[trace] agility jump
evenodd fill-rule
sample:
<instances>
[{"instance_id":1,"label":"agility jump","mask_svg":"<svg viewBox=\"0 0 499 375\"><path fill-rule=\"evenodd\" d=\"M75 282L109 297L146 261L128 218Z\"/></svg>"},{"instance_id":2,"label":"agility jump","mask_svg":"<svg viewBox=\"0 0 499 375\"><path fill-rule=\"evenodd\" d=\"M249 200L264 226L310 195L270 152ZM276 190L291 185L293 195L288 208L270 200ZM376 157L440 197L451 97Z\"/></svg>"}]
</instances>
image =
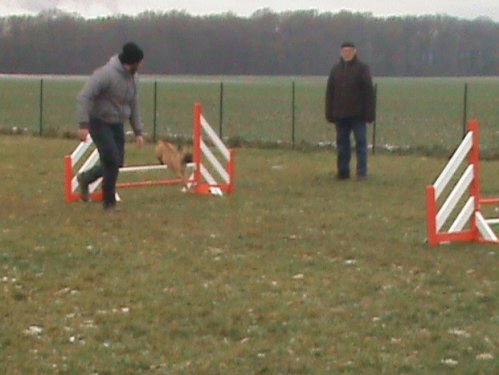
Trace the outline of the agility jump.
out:
<instances>
[{"instance_id":1,"label":"agility jump","mask_svg":"<svg viewBox=\"0 0 499 375\"><path fill-rule=\"evenodd\" d=\"M499 205L499 198L485 198L480 196L480 169L479 146L479 121L471 120L468 124L468 131L465 137L433 185L426 186L427 212L427 226L428 240L430 244L437 244L453 242L478 242L499 244L498 235L492 230L492 226L499 224L499 218L484 218L481 209L484 205ZM463 166L466 168L453 188L451 181L459 177L458 169ZM463 205L459 207L463 197L465 201ZM467 168L464 161L468 155ZM439 199L445 201L441 204L437 203ZM453 213L455 218L452 222Z\"/></svg>"},{"instance_id":2,"label":"agility jump","mask_svg":"<svg viewBox=\"0 0 499 375\"><path fill-rule=\"evenodd\" d=\"M235 150L227 148L203 116L201 103L196 103L194 107L193 130L193 163L187 164L193 171L187 180L179 179L165 179L130 182L117 182L117 189L123 188L153 186L187 184L189 192L201 194L221 195L234 192L235 188ZM94 148L85 160L83 159L94 145L90 136L85 141L80 143L72 153L65 156L65 198L68 203L80 200L81 196L78 191L79 185L76 177L79 173L88 169L95 165L99 159L98 151ZM167 165L138 165L136 166L127 166L120 168L120 173L143 172L158 170L167 170ZM89 186L90 198L95 201L100 201L103 197L101 191L97 191L102 179L99 179ZM213 145L214 153L207 142Z\"/></svg>"}]
</instances>

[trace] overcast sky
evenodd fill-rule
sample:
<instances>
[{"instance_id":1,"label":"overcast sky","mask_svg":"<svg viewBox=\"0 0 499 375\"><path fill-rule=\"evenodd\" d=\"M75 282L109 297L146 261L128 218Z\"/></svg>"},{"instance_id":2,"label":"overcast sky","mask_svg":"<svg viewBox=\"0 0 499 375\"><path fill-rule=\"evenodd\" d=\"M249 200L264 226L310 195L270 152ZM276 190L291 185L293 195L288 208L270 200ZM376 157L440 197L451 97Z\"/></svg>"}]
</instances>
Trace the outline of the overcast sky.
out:
<instances>
[{"instance_id":1,"label":"overcast sky","mask_svg":"<svg viewBox=\"0 0 499 375\"><path fill-rule=\"evenodd\" d=\"M133 15L148 10L166 11L173 10L184 10L193 15L200 15L224 13L229 11L240 16L248 16L258 9L269 8L277 12L302 9L315 9L321 12L331 12L335 13L341 10L346 10L358 12L370 12L376 16L442 14L469 19L484 16L499 22L499 0L414 0L410 2L399 0L253 0L220 0L216 1L198 0L0 0L0 16L5 16L17 14L35 14L43 10L56 8L69 12L75 12L85 17L91 18L116 14L128 14Z\"/></svg>"}]
</instances>

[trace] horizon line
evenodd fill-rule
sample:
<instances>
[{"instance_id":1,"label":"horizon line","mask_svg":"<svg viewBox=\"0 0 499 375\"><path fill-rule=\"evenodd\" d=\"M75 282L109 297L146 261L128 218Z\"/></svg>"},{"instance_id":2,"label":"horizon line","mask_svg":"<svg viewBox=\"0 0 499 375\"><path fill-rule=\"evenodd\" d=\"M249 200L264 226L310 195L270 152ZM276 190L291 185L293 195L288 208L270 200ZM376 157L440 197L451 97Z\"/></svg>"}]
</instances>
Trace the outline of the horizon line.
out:
<instances>
[{"instance_id":1,"label":"horizon line","mask_svg":"<svg viewBox=\"0 0 499 375\"><path fill-rule=\"evenodd\" d=\"M110 18L130 17L133 18L150 13L158 15L173 13L178 13L200 18L204 17L228 15L234 16L238 18L252 18L258 13L281 14L303 12L315 12L319 15L328 14L336 15L342 13L358 14L382 19L397 18L422 18L426 17L439 16L452 18L469 21L485 20L497 23L499 19L497 20L488 15L481 15L470 17L454 15L443 12L428 13L420 14L400 14L378 15L371 11L365 11L345 9L341 9L335 12L331 11L325 11L314 8L290 9L277 11L270 8L263 8L257 9L249 15L243 15L230 10L219 12L197 13L192 13L184 9L171 9L167 10L157 9L148 9L138 12L111 12L96 16L85 16L76 11L70 11L54 7L35 12L29 12L29 11L0 14L0 18L21 17L35 17L59 13L89 20L96 20Z\"/></svg>"}]
</instances>

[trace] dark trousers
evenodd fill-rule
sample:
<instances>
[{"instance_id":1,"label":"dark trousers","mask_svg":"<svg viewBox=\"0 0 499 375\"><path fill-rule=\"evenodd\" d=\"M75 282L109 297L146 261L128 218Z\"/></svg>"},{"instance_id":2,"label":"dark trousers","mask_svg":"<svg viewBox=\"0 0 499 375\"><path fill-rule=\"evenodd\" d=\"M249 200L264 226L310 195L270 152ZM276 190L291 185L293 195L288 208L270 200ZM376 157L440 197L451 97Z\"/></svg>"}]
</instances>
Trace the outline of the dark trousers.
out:
<instances>
[{"instance_id":1,"label":"dark trousers","mask_svg":"<svg viewBox=\"0 0 499 375\"><path fill-rule=\"evenodd\" d=\"M357 161L356 176L366 177L367 173L367 135L366 122L357 118L347 118L336 121L336 136L338 155L337 160L338 176L344 178L350 177L351 144L350 138L352 131L354 135Z\"/></svg>"},{"instance_id":2,"label":"dark trousers","mask_svg":"<svg viewBox=\"0 0 499 375\"><path fill-rule=\"evenodd\" d=\"M106 207L116 204L116 184L119 173L119 168L123 166L125 141L124 127L123 123L107 123L95 118L90 118L89 131L93 141L98 150L100 158L100 165L97 165L86 173L88 182L92 182L103 176L102 186L104 205Z\"/></svg>"}]
</instances>

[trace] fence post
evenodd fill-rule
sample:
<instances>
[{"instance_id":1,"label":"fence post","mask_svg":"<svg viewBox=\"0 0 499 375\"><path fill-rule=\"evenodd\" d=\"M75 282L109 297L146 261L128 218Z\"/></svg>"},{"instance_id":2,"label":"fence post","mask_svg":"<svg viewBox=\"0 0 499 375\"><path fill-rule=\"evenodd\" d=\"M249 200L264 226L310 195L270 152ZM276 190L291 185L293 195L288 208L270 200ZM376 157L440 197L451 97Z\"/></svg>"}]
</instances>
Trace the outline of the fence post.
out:
<instances>
[{"instance_id":1,"label":"fence post","mask_svg":"<svg viewBox=\"0 0 499 375\"><path fill-rule=\"evenodd\" d=\"M156 143L157 135L157 82L155 79L154 84L154 101L153 112L154 110L153 117L153 142Z\"/></svg>"},{"instance_id":2,"label":"fence post","mask_svg":"<svg viewBox=\"0 0 499 375\"><path fill-rule=\"evenodd\" d=\"M372 144L372 153L374 156L376 147L376 142L377 114L377 92L378 86L376 82L374 85L374 105L375 113L373 125Z\"/></svg>"},{"instance_id":3,"label":"fence post","mask_svg":"<svg viewBox=\"0 0 499 375\"><path fill-rule=\"evenodd\" d=\"M295 81L292 81L292 98L291 102L292 120L292 130L291 139L293 147L295 146L295 137L296 113L296 108L295 104L296 104L295 100L296 88Z\"/></svg>"},{"instance_id":4,"label":"fence post","mask_svg":"<svg viewBox=\"0 0 499 375\"><path fill-rule=\"evenodd\" d=\"M465 82L464 89L463 109L463 121L462 125L463 133L463 138L464 138L467 132L467 120L468 92L468 84L469 83Z\"/></svg>"},{"instance_id":5,"label":"fence post","mask_svg":"<svg viewBox=\"0 0 499 375\"><path fill-rule=\"evenodd\" d=\"M44 82L43 77L40 81L39 103L39 135L41 136L43 133L43 106L44 86Z\"/></svg>"},{"instance_id":6,"label":"fence post","mask_svg":"<svg viewBox=\"0 0 499 375\"><path fill-rule=\"evenodd\" d=\"M220 84L220 88L219 107L219 136L222 140L223 130L223 124L224 96L224 85L222 81Z\"/></svg>"}]
</instances>

